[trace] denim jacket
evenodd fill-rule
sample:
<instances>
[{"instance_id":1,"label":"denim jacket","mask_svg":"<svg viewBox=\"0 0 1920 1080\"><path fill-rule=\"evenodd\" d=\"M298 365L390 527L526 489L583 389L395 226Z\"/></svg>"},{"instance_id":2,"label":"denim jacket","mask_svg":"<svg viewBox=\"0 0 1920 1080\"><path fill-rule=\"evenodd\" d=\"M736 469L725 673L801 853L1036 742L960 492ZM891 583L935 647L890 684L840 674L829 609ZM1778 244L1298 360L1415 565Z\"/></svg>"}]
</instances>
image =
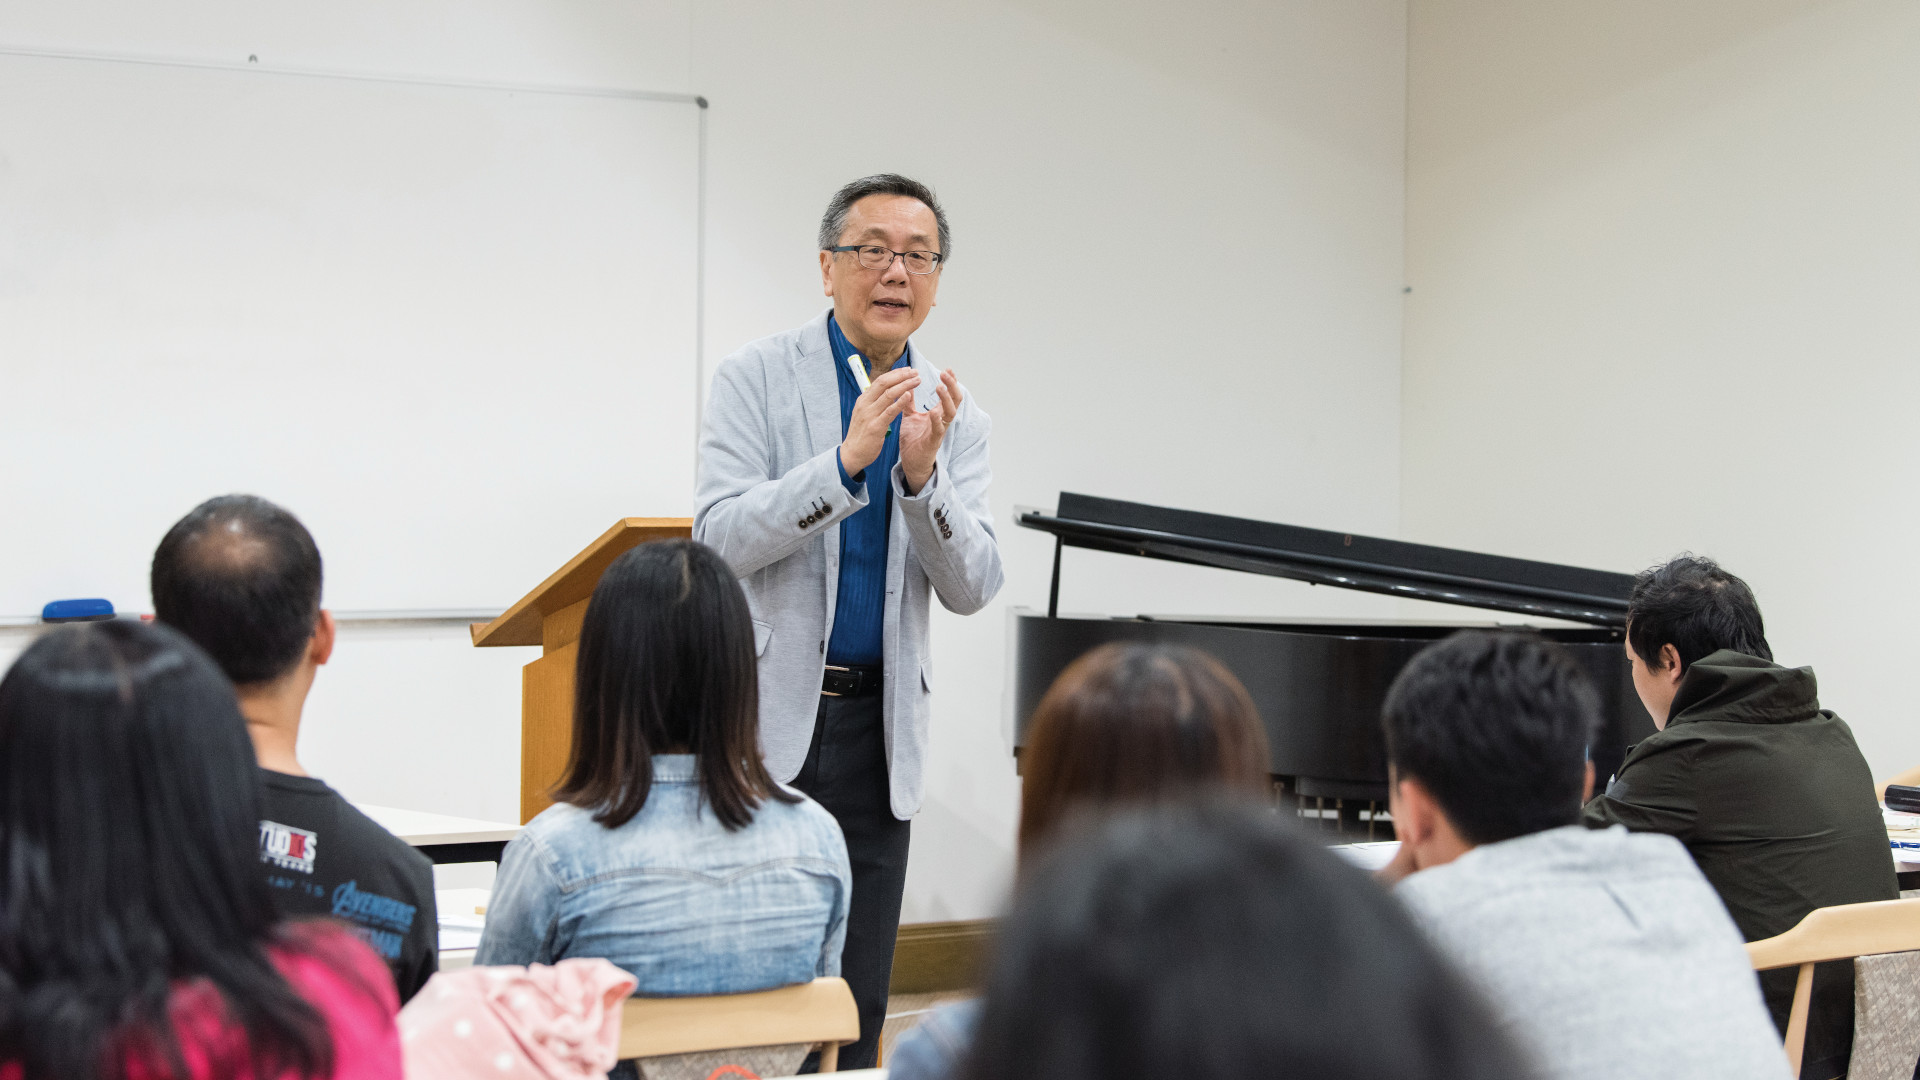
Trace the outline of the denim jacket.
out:
<instances>
[{"instance_id":1,"label":"denim jacket","mask_svg":"<svg viewBox=\"0 0 1920 1080\"><path fill-rule=\"evenodd\" d=\"M703 800L693 755L654 755L652 788L639 814L612 830L594 821L590 810L559 803L537 815L506 849L488 907L475 965L547 963L570 957L602 957L637 977L636 994L662 996L749 992L838 974L852 884L843 834L829 813L808 798L794 805L766 799L744 829L727 831Z\"/></svg>"}]
</instances>

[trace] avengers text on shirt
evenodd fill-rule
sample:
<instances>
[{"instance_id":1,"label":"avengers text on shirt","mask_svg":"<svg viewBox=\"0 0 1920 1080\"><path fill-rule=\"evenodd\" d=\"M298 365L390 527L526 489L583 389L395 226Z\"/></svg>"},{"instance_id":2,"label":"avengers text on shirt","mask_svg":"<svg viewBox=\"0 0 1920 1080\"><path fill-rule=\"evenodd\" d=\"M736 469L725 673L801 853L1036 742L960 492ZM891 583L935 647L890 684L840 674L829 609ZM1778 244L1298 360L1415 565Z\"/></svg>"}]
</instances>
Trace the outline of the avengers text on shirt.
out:
<instances>
[{"instance_id":1,"label":"avengers text on shirt","mask_svg":"<svg viewBox=\"0 0 1920 1080\"><path fill-rule=\"evenodd\" d=\"M350 924L350 928L384 957L390 960L399 957L404 936L412 925L416 912L415 906L395 899L359 889L356 882L351 880L335 887L332 897L332 914Z\"/></svg>"}]
</instances>

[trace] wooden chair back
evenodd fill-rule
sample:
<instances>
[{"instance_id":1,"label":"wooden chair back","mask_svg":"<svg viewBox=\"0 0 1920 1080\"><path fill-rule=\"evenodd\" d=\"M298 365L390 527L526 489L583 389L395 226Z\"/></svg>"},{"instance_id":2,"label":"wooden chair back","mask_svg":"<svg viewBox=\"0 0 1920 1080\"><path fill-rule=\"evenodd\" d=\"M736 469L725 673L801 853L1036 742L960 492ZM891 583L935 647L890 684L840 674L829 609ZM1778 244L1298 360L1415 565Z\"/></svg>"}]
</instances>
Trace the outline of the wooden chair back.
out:
<instances>
[{"instance_id":1,"label":"wooden chair back","mask_svg":"<svg viewBox=\"0 0 1920 1080\"><path fill-rule=\"evenodd\" d=\"M1748 943L1746 947L1755 971L1799 966L1784 1045L1794 1077L1799 1075L1804 1049L1814 967L1816 963L1876 954L1920 950L1920 898L1852 904L1816 909L1790 930L1774 937Z\"/></svg>"},{"instance_id":2,"label":"wooden chair back","mask_svg":"<svg viewBox=\"0 0 1920 1080\"><path fill-rule=\"evenodd\" d=\"M838 1047L859 1038L859 1015L849 988L845 980L832 977L766 991L714 996L629 998L623 1008L619 1053L621 1060L788 1044L819 1044L821 1073L837 1071Z\"/></svg>"}]
</instances>

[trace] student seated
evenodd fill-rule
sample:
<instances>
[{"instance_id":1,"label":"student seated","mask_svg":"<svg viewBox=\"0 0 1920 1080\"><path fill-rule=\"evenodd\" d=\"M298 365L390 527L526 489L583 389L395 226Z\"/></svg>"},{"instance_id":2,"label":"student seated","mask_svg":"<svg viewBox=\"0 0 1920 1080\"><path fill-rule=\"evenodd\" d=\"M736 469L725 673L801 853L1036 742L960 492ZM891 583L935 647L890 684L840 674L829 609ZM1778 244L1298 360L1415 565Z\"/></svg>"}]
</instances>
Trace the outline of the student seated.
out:
<instances>
[{"instance_id":1,"label":"student seated","mask_svg":"<svg viewBox=\"0 0 1920 1080\"><path fill-rule=\"evenodd\" d=\"M1665 833L1684 843L1748 942L1785 932L1818 907L1899 898L1896 875L1871 773L1846 723L1819 706L1813 670L1773 664L1759 608L1747 584L1706 558L1684 556L1638 575L1630 600L1625 644L1637 693L1660 730L1631 749L1605 794L1586 805L1583 818L1591 828L1623 823L1630 830ZM1817 968L1802 1075L1817 1080L1845 1074L1851 1045L1853 967L1845 961ZM1796 975L1793 969L1762 973L1761 986L1776 1025L1785 1031Z\"/></svg>"},{"instance_id":2,"label":"student seated","mask_svg":"<svg viewBox=\"0 0 1920 1080\"><path fill-rule=\"evenodd\" d=\"M819 805L771 779L758 752L756 642L745 595L727 564L711 549L688 540L645 543L619 556L605 572L590 599L578 642L571 760L549 806L505 850L475 961L479 965L544 963L571 957L602 957L635 976L638 995L707 995L761 990L838 974L852 882L845 846L836 821Z\"/></svg>"},{"instance_id":3,"label":"student seated","mask_svg":"<svg viewBox=\"0 0 1920 1080\"><path fill-rule=\"evenodd\" d=\"M22 654L0 683L0 888L0 1079L23 1080L391 1078L402 1076L395 990L378 956L331 922L279 923L258 863L260 778L231 687L212 662L182 636L166 628L126 621L64 627L47 632Z\"/></svg>"},{"instance_id":4,"label":"student seated","mask_svg":"<svg viewBox=\"0 0 1920 1080\"><path fill-rule=\"evenodd\" d=\"M1111 816L1049 848L1024 878L997 944L974 1043L960 1075L968 1080L1233 1080L1279 1076L1337 1080L1490 1080L1530 1076L1473 991L1425 940L1390 896L1264 804L1172 805Z\"/></svg>"},{"instance_id":5,"label":"student seated","mask_svg":"<svg viewBox=\"0 0 1920 1080\"><path fill-rule=\"evenodd\" d=\"M1585 752L1599 723L1598 699L1588 679L1562 648L1536 636L1510 632L1461 632L1417 654L1391 686L1383 711L1399 855L1381 876L1401 882L1396 891L1441 950L1480 986L1504 1029L1552 1080L1626 1077L1748 1080L1788 1076L1782 1044L1767 1016L1738 931L1681 844L1666 836L1588 830L1577 823L1593 777Z\"/></svg>"},{"instance_id":6,"label":"student seated","mask_svg":"<svg viewBox=\"0 0 1920 1080\"><path fill-rule=\"evenodd\" d=\"M287 917L330 916L345 922L385 959L404 1003L437 971L438 923L431 861L367 817L322 780L307 774L296 754L304 705L318 670L330 657L336 637L331 613L321 608L322 562L313 538L293 514L256 496L230 495L207 500L176 523L160 542L151 564L150 585L157 619L185 634L209 654L233 682L256 754L264 793L259 827L259 871L271 886L277 908Z\"/></svg>"},{"instance_id":7,"label":"student seated","mask_svg":"<svg viewBox=\"0 0 1920 1080\"><path fill-rule=\"evenodd\" d=\"M1066 821L1123 807L1190 799L1209 791L1233 791L1252 797L1270 791L1268 747L1257 712L1243 686L1220 663L1198 650L1176 646L1115 643L1094 649L1063 670L1034 711L1023 756L1022 804L1018 837L1020 865L1027 866ZM942 1080L954 1076L977 1018L977 1000L943 1006L900 1037L887 1061L891 1080Z\"/></svg>"}]
</instances>

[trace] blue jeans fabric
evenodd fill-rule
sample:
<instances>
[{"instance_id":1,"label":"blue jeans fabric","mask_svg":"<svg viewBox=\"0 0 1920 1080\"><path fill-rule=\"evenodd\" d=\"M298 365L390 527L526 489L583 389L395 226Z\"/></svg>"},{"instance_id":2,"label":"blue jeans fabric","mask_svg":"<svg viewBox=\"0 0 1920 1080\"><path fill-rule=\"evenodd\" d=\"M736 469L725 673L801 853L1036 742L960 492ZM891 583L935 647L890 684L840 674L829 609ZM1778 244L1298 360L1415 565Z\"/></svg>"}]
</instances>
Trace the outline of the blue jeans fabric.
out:
<instances>
[{"instance_id":1,"label":"blue jeans fabric","mask_svg":"<svg viewBox=\"0 0 1920 1080\"><path fill-rule=\"evenodd\" d=\"M733 832L722 826L702 800L692 755L655 755L653 785L642 811L621 827L608 829L579 807L559 803L538 815L505 851L490 902L475 965L547 963L570 957L602 957L635 976L638 995L669 996L748 992L839 974L853 884L845 844L832 815L808 798L794 805L770 800L760 805L750 825Z\"/></svg>"},{"instance_id":2,"label":"blue jeans fabric","mask_svg":"<svg viewBox=\"0 0 1920 1080\"><path fill-rule=\"evenodd\" d=\"M959 1075L965 1058L971 1047L979 1021L980 999L969 999L939 1006L918 1024L900 1035L888 1060L889 1080L952 1080Z\"/></svg>"}]
</instances>

